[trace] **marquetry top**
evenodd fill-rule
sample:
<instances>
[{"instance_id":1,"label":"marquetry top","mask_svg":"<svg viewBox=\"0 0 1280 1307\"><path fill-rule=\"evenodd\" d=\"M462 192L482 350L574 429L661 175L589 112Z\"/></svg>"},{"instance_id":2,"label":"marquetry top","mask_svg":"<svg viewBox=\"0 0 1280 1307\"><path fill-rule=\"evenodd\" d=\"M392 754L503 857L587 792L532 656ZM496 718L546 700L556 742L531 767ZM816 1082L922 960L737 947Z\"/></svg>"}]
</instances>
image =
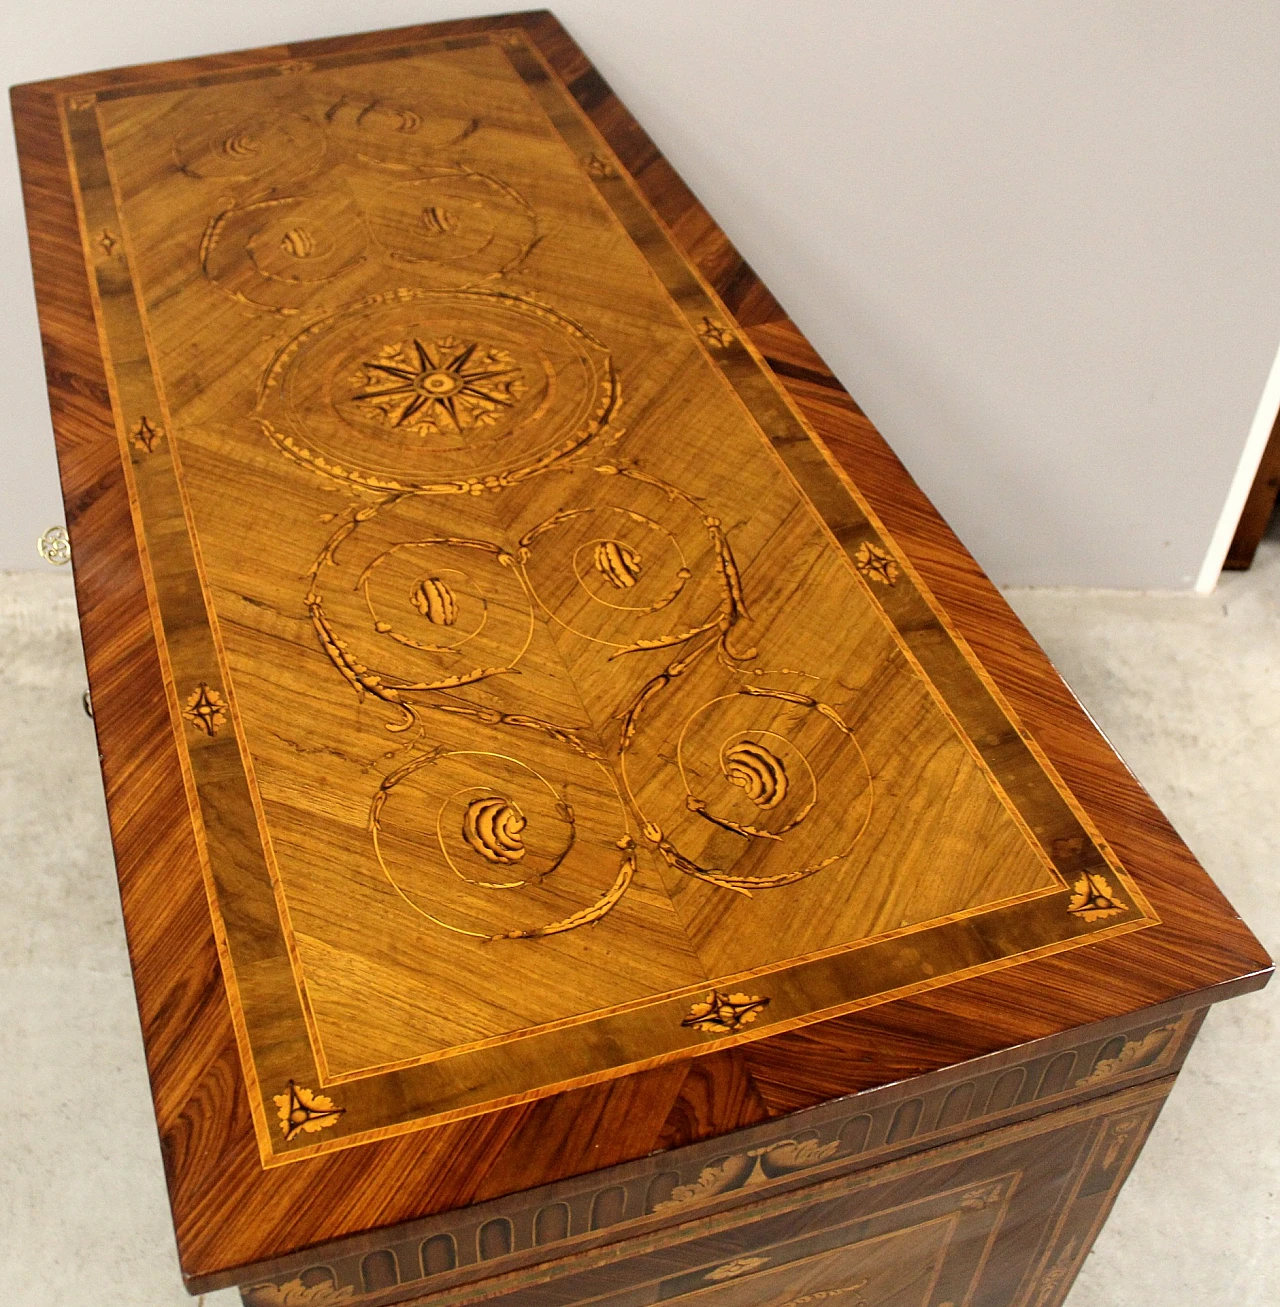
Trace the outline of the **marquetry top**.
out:
<instances>
[{"instance_id":1,"label":"marquetry top","mask_svg":"<svg viewBox=\"0 0 1280 1307\"><path fill-rule=\"evenodd\" d=\"M635 1155L691 1138L903 1075L903 1048L868 1034L888 1015L919 1048L907 1073L1256 975L1267 961L843 391L549 15L529 14L67 79L14 92L33 247L83 621L130 938L185 1269L199 1278L369 1224L414 1216ZM298 1194L317 1187L331 1196L300 1214Z\"/></svg>"}]
</instances>

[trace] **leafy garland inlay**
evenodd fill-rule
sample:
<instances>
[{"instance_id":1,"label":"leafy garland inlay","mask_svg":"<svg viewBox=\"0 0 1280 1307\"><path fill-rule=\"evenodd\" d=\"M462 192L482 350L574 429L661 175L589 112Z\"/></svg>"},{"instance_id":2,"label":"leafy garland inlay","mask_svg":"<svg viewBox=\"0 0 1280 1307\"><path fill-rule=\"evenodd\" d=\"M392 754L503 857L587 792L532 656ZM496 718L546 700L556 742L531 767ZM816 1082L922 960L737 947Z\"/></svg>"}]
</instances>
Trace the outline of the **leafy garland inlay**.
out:
<instances>
[{"instance_id":1,"label":"leafy garland inlay","mask_svg":"<svg viewBox=\"0 0 1280 1307\"><path fill-rule=\"evenodd\" d=\"M1037 1288L1038 1292L1033 1307L1047 1307L1054 1298L1063 1281L1067 1279L1076 1257L1079 1242L1077 1236L1072 1236L1062 1247L1053 1266L1045 1271Z\"/></svg>"},{"instance_id":2,"label":"leafy garland inlay","mask_svg":"<svg viewBox=\"0 0 1280 1307\"><path fill-rule=\"evenodd\" d=\"M839 1139L821 1145L814 1139L795 1140L786 1139L735 1155L715 1165L704 1167L693 1183L676 1187L667 1200L654 1206L655 1213L703 1201L727 1192L759 1186L781 1176L812 1167L834 1156L841 1147Z\"/></svg>"},{"instance_id":3,"label":"leafy garland inlay","mask_svg":"<svg viewBox=\"0 0 1280 1307\"><path fill-rule=\"evenodd\" d=\"M262 1284L253 1286L244 1290L246 1307L337 1307L353 1302L354 1289L350 1286L337 1287L332 1280L322 1280L308 1286L299 1278L280 1284Z\"/></svg>"},{"instance_id":4,"label":"leafy garland inlay","mask_svg":"<svg viewBox=\"0 0 1280 1307\"><path fill-rule=\"evenodd\" d=\"M396 708L402 716L386 728L403 733L437 711L550 737L598 767L620 803L619 824L610 840L621 854L615 879L579 910L554 920L484 930L455 918L447 904L426 906L409 893L389 861L388 805L404 811L412 788L462 771L471 757L499 760L483 766L509 770L473 793L468 814L438 815L440 855L459 878L486 889L507 890L540 883L571 854L579 830L565 789L527 768L507 752L434 751L410 759L384 779L372 801L369 823L379 864L402 897L436 924L481 939L531 939L599 922L624 896L636 874L635 845L627 813L640 817L642 835L674 871L745 895L789 885L821 872L849 854L871 817L871 777L859 746L836 709L808 694L738 679L751 673L758 650L736 648L735 628L748 617L738 566L722 523L683 490L640 470L612 464L562 466L556 461L538 471L573 475L588 496L530 527L515 543L437 536L397 543L375 555L355 578L376 632L406 647L445 657L462 650L483 627L488 601L477 595L472 560L485 559L493 584L504 586L506 612L525 610L531 624L539 607L556 623L566 624L539 591L558 537L567 530L589 533L572 555L578 581L605 610L659 615L693 584L719 589L719 609L697 623L622 643L604 640L614 656L670 648L676 657L644 684L622 713L613 757L576 727L472 702L452 692L517 672L528 642L493 649L498 658L420 670L421 680L394 673L377 650L360 653L324 597L334 584L326 579L366 523L388 518L423 491L395 493L351 510L336 526L312 569L308 606L324 651L354 689ZM677 765L687 795L682 812L770 848L781 845L819 806L819 781L804 753L776 729L784 712L816 737L832 732L851 796L843 801L863 818L857 829L840 828L821 846L770 875L706 865L680 848L684 838L650 818L628 771L635 746L656 699L700 658L712 658L736 677L737 688L706 702L687 721L677 740ZM412 586L411 607L435 627L460 631L454 644L429 643L400 629L369 588L388 560L403 550L448 552L466 566L435 571ZM529 808L510 790L511 781L551 790L563 834L552 864L508 880L465 868L450 849L449 827L462 835L461 856L512 866L535 829L527 828ZM757 1019L769 1000L760 996L711 994L683 1023L710 1033L730 1033ZM761 726L729 732L714 772L689 773L686 753L708 729L702 716L727 712L745 726L756 713ZM665 542L668 583L656 559L651 570L637 545L614 535L588 535L603 513L612 528L623 525ZM660 494L678 513L668 526L633 506L639 493ZM749 822L713 784L748 799L760 816ZM629 607L616 602L645 582L658 598ZM712 574L696 581L685 552L699 547ZM445 574L471 579L471 599L443 579ZM682 546L672 530L683 513L680 530L700 533ZM574 634L599 642L578 616ZM593 591L587 582L592 573L608 586Z\"/></svg>"},{"instance_id":5,"label":"leafy garland inlay","mask_svg":"<svg viewBox=\"0 0 1280 1307\"><path fill-rule=\"evenodd\" d=\"M1086 1078L1079 1082L1079 1087L1096 1083L1125 1073L1143 1065L1157 1053L1163 1051L1170 1042L1176 1029L1176 1024L1159 1027L1139 1038L1126 1039L1123 1048L1116 1056L1100 1060Z\"/></svg>"},{"instance_id":6,"label":"leafy garland inlay","mask_svg":"<svg viewBox=\"0 0 1280 1307\"><path fill-rule=\"evenodd\" d=\"M736 1277L758 1268L768 1263L770 1258L766 1256L754 1256L734 1260L720 1266L705 1275L704 1279L708 1281L717 1282Z\"/></svg>"},{"instance_id":7,"label":"leafy garland inlay","mask_svg":"<svg viewBox=\"0 0 1280 1307\"><path fill-rule=\"evenodd\" d=\"M779 1307L806 1307L810 1304L843 1297L851 1292L859 1296L846 1307L865 1307L865 1299L861 1293L870 1281L865 1278L853 1284L826 1290L820 1290L791 1299L779 1305ZM939 1304L939 1307L949 1307L949 1304Z\"/></svg>"}]
</instances>

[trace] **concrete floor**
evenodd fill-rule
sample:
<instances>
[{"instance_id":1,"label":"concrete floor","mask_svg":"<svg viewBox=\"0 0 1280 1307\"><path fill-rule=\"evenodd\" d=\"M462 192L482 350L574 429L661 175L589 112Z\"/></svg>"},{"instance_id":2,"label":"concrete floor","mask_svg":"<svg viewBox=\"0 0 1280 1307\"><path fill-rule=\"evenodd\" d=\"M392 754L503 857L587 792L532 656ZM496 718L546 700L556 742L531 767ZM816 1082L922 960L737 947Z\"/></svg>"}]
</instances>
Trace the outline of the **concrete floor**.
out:
<instances>
[{"instance_id":1,"label":"concrete floor","mask_svg":"<svg viewBox=\"0 0 1280 1307\"><path fill-rule=\"evenodd\" d=\"M84 682L69 575L53 571L0 577L0 887L9 920L0 947L0 1303L13 1307L178 1307L189 1302L179 1279L124 945L92 730L79 702ZM1251 573L1226 577L1214 597L1021 590L1008 596L1095 717L1250 924L1275 951L1280 940L1274 869L1280 826L1280 538L1271 539ZM1280 1079L1280 981L1266 992L1222 1005L1211 1014L1185 1072L1069 1300L1069 1307L1276 1307L1280 1302L1280 1245L1275 1228L1280 1167L1275 1086ZM229 1291L205 1296L205 1307L230 1307L239 1296Z\"/></svg>"}]
</instances>

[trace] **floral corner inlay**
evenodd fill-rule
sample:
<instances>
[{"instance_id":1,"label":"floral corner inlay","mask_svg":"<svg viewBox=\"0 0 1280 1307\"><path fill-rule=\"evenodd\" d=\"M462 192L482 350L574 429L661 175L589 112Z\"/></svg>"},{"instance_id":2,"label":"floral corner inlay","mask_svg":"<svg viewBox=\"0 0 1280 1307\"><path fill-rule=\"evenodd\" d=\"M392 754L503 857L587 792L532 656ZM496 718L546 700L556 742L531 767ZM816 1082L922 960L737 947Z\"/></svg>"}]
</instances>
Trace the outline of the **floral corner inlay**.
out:
<instances>
[{"instance_id":1,"label":"floral corner inlay","mask_svg":"<svg viewBox=\"0 0 1280 1307\"><path fill-rule=\"evenodd\" d=\"M130 432L130 439L137 448L146 453L153 452L157 444L164 435L164 428L153 423L146 415L142 415Z\"/></svg>"},{"instance_id":2,"label":"floral corner inlay","mask_svg":"<svg viewBox=\"0 0 1280 1307\"><path fill-rule=\"evenodd\" d=\"M272 1097L277 1106L280 1126L287 1142L291 1141L302 1131L312 1133L333 1126L346 1109L336 1107L330 1098L300 1086L291 1080L285 1093Z\"/></svg>"},{"instance_id":3,"label":"floral corner inlay","mask_svg":"<svg viewBox=\"0 0 1280 1307\"><path fill-rule=\"evenodd\" d=\"M765 1265L770 1259L764 1256L755 1256L733 1260L721 1265L705 1275L704 1279L708 1281L717 1282L736 1277Z\"/></svg>"},{"instance_id":4,"label":"floral corner inlay","mask_svg":"<svg viewBox=\"0 0 1280 1307\"><path fill-rule=\"evenodd\" d=\"M282 75L294 75L307 73L315 70L315 63L305 60L293 60L282 63L277 66L277 72Z\"/></svg>"},{"instance_id":5,"label":"floral corner inlay","mask_svg":"<svg viewBox=\"0 0 1280 1307\"><path fill-rule=\"evenodd\" d=\"M183 715L189 723L210 737L215 736L226 719L226 701L218 690L210 688L207 683L203 682L186 698L183 710Z\"/></svg>"},{"instance_id":6,"label":"floral corner inlay","mask_svg":"<svg viewBox=\"0 0 1280 1307\"><path fill-rule=\"evenodd\" d=\"M711 347L717 349L727 348L735 342L736 338L735 334L722 323L712 319L708 316L704 316L697 328L699 336Z\"/></svg>"},{"instance_id":7,"label":"floral corner inlay","mask_svg":"<svg viewBox=\"0 0 1280 1307\"><path fill-rule=\"evenodd\" d=\"M897 582L899 574L898 566L889 553L879 546L868 541L864 541L855 555L855 566L859 573L868 579L881 585L894 586Z\"/></svg>"},{"instance_id":8,"label":"floral corner inlay","mask_svg":"<svg viewBox=\"0 0 1280 1307\"><path fill-rule=\"evenodd\" d=\"M693 1004L688 1015L680 1022L683 1027L718 1033L730 1033L755 1020L770 1002L769 998L741 993L723 994L714 989L700 1002Z\"/></svg>"},{"instance_id":9,"label":"floral corner inlay","mask_svg":"<svg viewBox=\"0 0 1280 1307\"><path fill-rule=\"evenodd\" d=\"M1125 912L1128 906L1116 897L1112 888L1106 878L1097 874L1087 873L1072 885L1073 892L1068 904L1068 911L1086 921L1098 920Z\"/></svg>"},{"instance_id":10,"label":"floral corner inlay","mask_svg":"<svg viewBox=\"0 0 1280 1307\"><path fill-rule=\"evenodd\" d=\"M119 243L118 238L109 230L104 228L98 237L95 243L108 259L114 252Z\"/></svg>"}]
</instances>

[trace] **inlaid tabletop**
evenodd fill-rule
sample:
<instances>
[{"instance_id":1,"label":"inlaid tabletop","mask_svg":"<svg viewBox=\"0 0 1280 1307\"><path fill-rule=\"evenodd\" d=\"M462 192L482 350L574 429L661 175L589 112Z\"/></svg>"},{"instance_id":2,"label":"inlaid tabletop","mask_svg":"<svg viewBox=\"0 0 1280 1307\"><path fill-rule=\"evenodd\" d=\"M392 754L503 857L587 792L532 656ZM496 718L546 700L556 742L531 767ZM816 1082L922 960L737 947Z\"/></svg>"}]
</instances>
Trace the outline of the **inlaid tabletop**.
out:
<instances>
[{"instance_id":1,"label":"inlaid tabletop","mask_svg":"<svg viewBox=\"0 0 1280 1307\"><path fill-rule=\"evenodd\" d=\"M905 544L888 516L912 497L818 431L827 400L857 413L796 332L782 361L698 248L716 229L678 232L636 167L645 144L599 82L566 84L574 53L551 19L523 16L76 80L24 93L55 110L123 477L162 699L164 748L186 804L149 812L190 832L203 891L216 956L259 1167L275 1168L763 1040L1059 954L1086 955L1160 926L1166 911L1116 850L936 593L941 565ZM165 895L164 876L152 877L125 909L135 935Z\"/></svg>"},{"instance_id":2,"label":"inlaid tabletop","mask_svg":"<svg viewBox=\"0 0 1280 1307\"><path fill-rule=\"evenodd\" d=\"M75 98L64 107L85 237L172 691L173 719L197 812L265 1162L283 1161L730 1040L751 1039L883 998L1150 925L1154 914L954 634L855 486L824 454L801 416L524 35L511 31L415 43L392 53Z\"/></svg>"}]
</instances>

